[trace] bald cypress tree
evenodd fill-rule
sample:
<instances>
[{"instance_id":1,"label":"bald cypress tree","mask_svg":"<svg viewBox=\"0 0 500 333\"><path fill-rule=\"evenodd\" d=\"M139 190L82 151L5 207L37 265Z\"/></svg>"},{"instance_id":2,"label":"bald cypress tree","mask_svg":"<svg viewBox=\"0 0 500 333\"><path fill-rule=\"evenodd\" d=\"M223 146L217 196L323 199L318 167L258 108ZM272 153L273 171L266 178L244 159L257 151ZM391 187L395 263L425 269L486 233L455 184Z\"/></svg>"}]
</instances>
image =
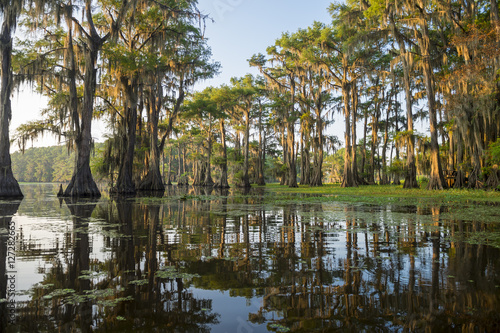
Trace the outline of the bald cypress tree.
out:
<instances>
[{"instance_id":1,"label":"bald cypress tree","mask_svg":"<svg viewBox=\"0 0 500 333\"><path fill-rule=\"evenodd\" d=\"M0 40L0 136L0 198L19 198L23 196L18 183L12 172L10 150L9 124L12 116L11 101L10 97L12 92L13 84L11 61L12 61L12 36L17 24L17 19L22 7L22 1L16 0L2 0L0 3L0 17L1 21Z\"/></svg>"}]
</instances>

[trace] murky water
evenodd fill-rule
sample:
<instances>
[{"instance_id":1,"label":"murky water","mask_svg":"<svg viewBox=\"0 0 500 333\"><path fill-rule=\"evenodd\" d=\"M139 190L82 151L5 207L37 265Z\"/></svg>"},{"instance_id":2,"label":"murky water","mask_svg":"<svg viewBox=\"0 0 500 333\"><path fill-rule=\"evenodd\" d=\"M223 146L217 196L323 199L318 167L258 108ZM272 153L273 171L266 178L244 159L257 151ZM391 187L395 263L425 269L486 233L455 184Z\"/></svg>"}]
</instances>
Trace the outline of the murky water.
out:
<instances>
[{"instance_id":1,"label":"murky water","mask_svg":"<svg viewBox=\"0 0 500 333\"><path fill-rule=\"evenodd\" d=\"M273 195L266 192L236 193L177 192L172 189L166 195L172 199L149 198L89 201L61 201L54 196L58 188L53 185L23 185L24 201L0 204L0 332L308 332L351 331L355 332L412 331L445 332L449 331L486 332L500 331L500 249L489 244L488 235L498 235L497 221L477 221L466 214L450 214L446 207L380 206L334 202L298 204L291 201L276 203Z\"/></svg>"}]
</instances>

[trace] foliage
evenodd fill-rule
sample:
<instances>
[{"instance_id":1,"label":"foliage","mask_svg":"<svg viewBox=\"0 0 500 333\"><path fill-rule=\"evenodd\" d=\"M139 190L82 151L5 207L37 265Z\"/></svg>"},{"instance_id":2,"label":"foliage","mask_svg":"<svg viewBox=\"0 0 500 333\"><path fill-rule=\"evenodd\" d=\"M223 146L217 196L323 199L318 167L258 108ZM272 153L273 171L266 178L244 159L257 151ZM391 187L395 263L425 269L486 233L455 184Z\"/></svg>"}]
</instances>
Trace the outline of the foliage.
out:
<instances>
[{"instance_id":1,"label":"foliage","mask_svg":"<svg viewBox=\"0 0 500 333\"><path fill-rule=\"evenodd\" d=\"M23 153L19 151L11 154L13 172L16 178L21 182L49 182L66 183L70 181L72 175L75 156L75 152L68 152L67 146L53 146L51 147L32 148L26 149ZM91 156L91 165L98 165L102 159L101 155L97 153ZM95 151L98 152L104 148L104 144L95 144Z\"/></svg>"},{"instance_id":2,"label":"foliage","mask_svg":"<svg viewBox=\"0 0 500 333\"><path fill-rule=\"evenodd\" d=\"M499 138L494 142L492 142L489 146L487 153L490 163L497 166L500 165L500 138Z\"/></svg>"}]
</instances>

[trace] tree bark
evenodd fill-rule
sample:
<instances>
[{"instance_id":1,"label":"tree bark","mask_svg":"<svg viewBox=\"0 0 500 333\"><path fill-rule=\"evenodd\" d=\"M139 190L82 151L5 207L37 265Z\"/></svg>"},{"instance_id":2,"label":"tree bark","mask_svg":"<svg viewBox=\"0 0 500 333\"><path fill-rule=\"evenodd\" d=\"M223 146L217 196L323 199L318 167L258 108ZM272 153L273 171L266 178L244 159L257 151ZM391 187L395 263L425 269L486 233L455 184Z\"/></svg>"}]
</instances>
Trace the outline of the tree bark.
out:
<instances>
[{"instance_id":1,"label":"tree bark","mask_svg":"<svg viewBox=\"0 0 500 333\"><path fill-rule=\"evenodd\" d=\"M351 123L350 96L350 83L344 83L342 87L342 91L344 107L345 127L345 144L344 167L344 172L341 187L355 187L357 186L356 182L352 173L352 166L353 162L351 140Z\"/></svg>"},{"instance_id":2,"label":"tree bark","mask_svg":"<svg viewBox=\"0 0 500 333\"><path fill-rule=\"evenodd\" d=\"M142 191L161 192L165 192L165 186L163 183L159 163L160 153L159 155L158 138L158 131L159 113L161 105L160 98L159 96L162 96L162 90L159 86L156 92L151 91L149 92L148 115L148 122L150 142L149 161L149 167L148 172L138 186L137 190Z\"/></svg>"},{"instance_id":3,"label":"tree bark","mask_svg":"<svg viewBox=\"0 0 500 333\"><path fill-rule=\"evenodd\" d=\"M361 171L366 182L366 174L365 170L366 160L366 149L367 143L366 141L367 137L368 117L368 112L366 112L364 116L363 138L362 156L361 167Z\"/></svg>"},{"instance_id":4,"label":"tree bark","mask_svg":"<svg viewBox=\"0 0 500 333\"><path fill-rule=\"evenodd\" d=\"M392 105L392 97L390 94L390 99L389 104L387 110L385 126L384 135L384 141L382 149L382 156L383 174L382 178L380 182L381 185L386 185L390 183L388 178L387 171L387 148L389 136L389 126L390 112Z\"/></svg>"},{"instance_id":5,"label":"tree bark","mask_svg":"<svg viewBox=\"0 0 500 333\"><path fill-rule=\"evenodd\" d=\"M407 129L409 137L407 147L407 168L403 188L411 189L419 187L416 176L417 175L415 157L415 140L413 134L413 124L412 101L410 82L410 66L407 58L410 54L406 50L406 45L401 35L396 29L393 16L391 16L391 23L393 31L393 35L395 35L401 53L403 72L403 77L405 96L405 101L407 121Z\"/></svg>"},{"instance_id":6,"label":"tree bark","mask_svg":"<svg viewBox=\"0 0 500 333\"><path fill-rule=\"evenodd\" d=\"M307 138L308 134L307 132L302 132L301 137L301 178L300 183L304 185L311 185L311 176L310 155L310 143L308 142L309 138ZM303 126L308 126L307 124Z\"/></svg>"},{"instance_id":7,"label":"tree bark","mask_svg":"<svg viewBox=\"0 0 500 333\"><path fill-rule=\"evenodd\" d=\"M205 173L205 177L203 181L203 186L212 187L214 184L211 174L211 163L212 143L212 124L210 118L209 119L209 124L210 122L209 128L208 139L207 160L205 164L205 169L206 167Z\"/></svg>"},{"instance_id":8,"label":"tree bark","mask_svg":"<svg viewBox=\"0 0 500 333\"><path fill-rule=\"evenodd\" d=\"M90 157L92 141L91 131L97 75L96 65L99 51L106 39L100 38L94 28L86 40L87 44L85 50L85 67L84 90L84 101L80 119L80 125L77 131L77 136L75 141L76 147L76 162L72 178L64 193L63 197L76 197L97 198L101 196L100 192L92 176L90 165ZM87 16L90 16L90 4L87 4Z\"/></svg>"},{"instance_id":9,"label":"tree bark","mask_svg":"<svg viewBox=\"0 0 500 333\"><path fill-rule=\"evenodd\" d=\"M288 187L294 188L298 187L297 180L296 166L295 151L295 128L294 130L295 121L289 120L287 124L287 149L288 147L287 156L288 154L287 161L287 170L288 168L287 183Z\"/></svg>"},{"instance_id":10,"label":"tree bark","mask_svg":"<svg viewBox=\"0 0 500 333\"><path fill-rule=\"evenodd\" d=\"M10 97L12 90L12 70L11 66L12 48L12 40L11 35L12 31L11 20L16 20L10 15L16 15L7 8L3 13L4 18L0 35L0 61L1 67L0 80L1 84L0 91L0 178L0 198L22 198L23 196L19 185L13 174L12 169L10 151L9 126L12 114Z\"/></svg>"},{"instance_id":11,"label":"tree bark","mask_svg":"<svg viewBox=\"0 0 500 333\"><path fill-rule=\"evenodd\" d=\"M230 187L228 183L228 177L227 156L227 152L226 137L224 119L220 119L221 145L222 143L222 154L223 162L221 166L220 165L221 171L220 178L218 182L214 185L214 187L223 189L228 188Z\"/></svg>"},{"instance_id":12,"label":"tree bark","mask_svg":"<svg viewBox=\"0 0 500 333\"><path fill-rule=\"evenodd\" d=\"M422 36L418 43L421 51L423 63L423 69L424 81L427 94L431 141L431 170L430 177L427 189L443 189L448 187L445 181L439 155L439 150L437 126L437 111L436 107L433 77L430 56L430 40L428 32L427 20L422 18L421 30Z\"/></svg>"},{"instance_id":13,"label":"tree bark","mask_svg":"<svg viewBox=\"0 0 500 333\"><path fill-rule=\"evenodd\" d=\"M323 176L322 169L324 158L323 146L324 146L323 121L321 115L321 106L317 104L316 109L316 125L317 129L318 141L315 146L315 150L314 163L310 185L313 186L323 186L322 180Z\"/></svg>"},{"instance_id":14,"label":"tree bark","mask_svg":"<svg viewBox=\"0 0 500 333\"><path fill-rule=\"evenodd\" d=\"M247 105L247 109L244 110L245 121L244 144L244 154L243 175L242 180L241 187L248 188L252 187L251 186L249 178L249 155L250 133L250 105Z\"/></svg>"},{"instance_id":15,"label":"tree bark","mask_svg":"<svg viewBox=\"0 0 500 333\"><path fill-rule=\"evenodd\" d=\"M173 149L174 148L170 147L169 157L167 173L166 180L166 185L168 186L172 185L171 181L172 169L172 162L173 158L172 156L173 152Z\"/></svg>"},{"instance_id":16,"label":"tree bark","mask_svg":"<svg viewBox=\"0 0 500 333\"><path fill-rule=\"evenodd\" d=\"M120 80L125 92L125 113L121 131L123 131L121 140L120 155L120 161L119 172L116 186L112 191L121 194L135 194L136 192L135 185L133 179L133 164L135 148L137 119L137 105L138 101L137 86L137 76L135 75L130 81L128 77L121 77Z\"/></svg>"},{"instance_id":17,"label":"tree bark","mask_svg":"<svg viewBox=\"0 0 500 333\"><path fill-rule=\"evenodd\" d=\"M187 176L185 175L186 171L185 154L184 152L186 148L179 143L178 146L178 156L179 160L178 177L178 186L188 186L189 184Z\"/></svg>"},{"instance_id":18,"label":"tree bark","mask_svg":"<svg viewBox=\"0 0 500 333\"><path fill-rule=\"evenodd\" d=\"M372 119L372 131L371 154L370 158L371 170L368 178L370 184L375 184L375 170L376 172L375 159L376 151L378 148L378 126L380 114L380 103L378 102L376 103L374 116L373 114Z\"/></svg>"},{"instance_id":19,"label":"tree bark","mask_svg":"<svg viewBox=\"0 0 500 333\"><path fill-rule=\"evenodd\" d=\"M265 151L263 139L263 134L262 136L263 131L262 126L263 128L262 121L262 105L260 105L259 122L259 146L258 151L257 172L257 177L256 184L260 186L262 186L266 185L264 175L265 153Z\"/></svg>"},{"instance_id":20,"label":"tree bark","mask_svg":"<svg viewBox=\"0 0 500 333\"><path fill-rule=\"evenodd\" d=\"M351 135L351 143L352 141L351 148L352 151L351 156L352 160L351 167L352 171L351 172L356 186L357 186L363 183L359 176L358 172L357 161L357 125L358 93L357 84L355 81L351 83L351 96L352 100L351 117L351 128L352 126Z\"/></svg>"}]
</instances>

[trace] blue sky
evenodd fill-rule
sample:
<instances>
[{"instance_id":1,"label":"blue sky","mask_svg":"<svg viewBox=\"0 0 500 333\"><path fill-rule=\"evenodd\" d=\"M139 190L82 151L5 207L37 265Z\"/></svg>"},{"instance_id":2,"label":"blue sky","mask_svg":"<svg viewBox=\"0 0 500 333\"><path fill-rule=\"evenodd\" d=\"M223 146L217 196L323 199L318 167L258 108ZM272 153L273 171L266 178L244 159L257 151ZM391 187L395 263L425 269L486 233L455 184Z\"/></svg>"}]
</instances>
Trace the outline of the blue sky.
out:
<instances>
[{"instance_id":1,"label":"blue sky","mask_svg":"<svg viewBox=\"0 0 500 333\"><path fill-rule=\"evenodd\" d=\"M215 23L207 22L206 32L213 54L213 58L222 63L222 72L220 76L201 85L217 86L223 83L228 83L231 77L240 77L250 72L256 74L255 69L249 67L247 61L253 54L260 53L266 54L266 48L274 44L275 40L279 38L283 32L294 32L301 28L306 28L316 21L330 23L330 17L327 11L331 1L327 0L300 1L296 0L205 0L199 0L199 8L202 13L207 14L214 19Z\"/></svg>"},{"instance_id":2,"label":"blue sky","mask_svg":"<svg viewBox=\"0 0 500 333\"><path fill-rule=\"evenodd\" d=\"M199 0L198 7L202 13L209 15L215 22L207 21L205 34L213 53L213 59L220 62L222 66L222 72L218 77L198 84L196 88L201 89L207 86L216 86L229 83L231 77L241 77L248 73L257 74L256 70L249 67L247 60L255 53L266 53L266 48L274 44L275 40L279 38L283 32L294 32L301 28L306 28L316 21L330 23L330 18L327 9L332 1L328 0L314 0L310 1L284 0ZM11 137L17 127L23 123L40 118L40 109L45 107L45 99L31 92L31 87L24 87L19 94L15 94L12 100L13 114L11 125ZM93 135L99 142L106 129L103 123L95 122L93 126ZM37 142L33 146L44 146L57 144L56 140L48 136ZM15 143L10 151L17 150Z\"/></svg>"}]
</instances>

